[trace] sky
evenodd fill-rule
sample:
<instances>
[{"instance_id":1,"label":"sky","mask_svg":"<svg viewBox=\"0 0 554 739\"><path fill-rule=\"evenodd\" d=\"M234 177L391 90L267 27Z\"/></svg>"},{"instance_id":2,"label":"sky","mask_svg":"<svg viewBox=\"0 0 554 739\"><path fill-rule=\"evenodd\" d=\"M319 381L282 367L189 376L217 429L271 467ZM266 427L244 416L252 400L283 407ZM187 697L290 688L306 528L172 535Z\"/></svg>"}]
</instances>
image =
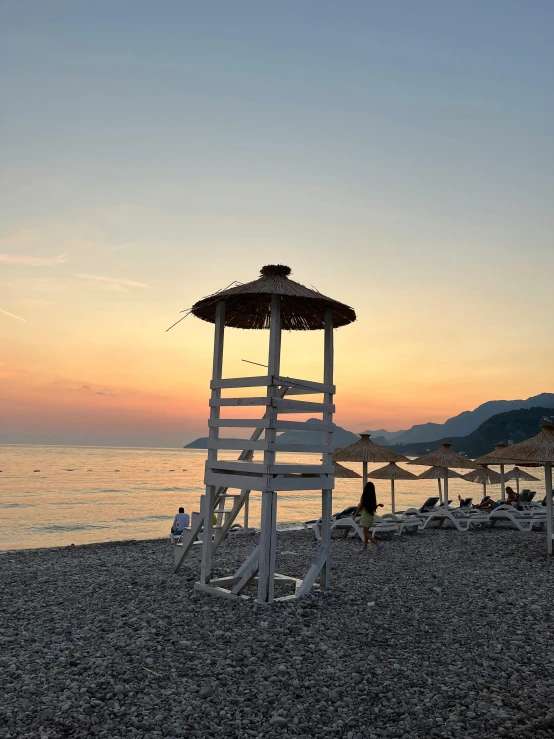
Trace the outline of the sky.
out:
<instances>
[{"instance_id":1,"label":"sky","mask_svg":"<svg viewBox=\"0 0 554 739\"><path fill-rule=\"evenodd\" d=\"M206 432L214 327L191 316L167 333L184 308L234 281L254 280L265 263L287 263L294 279L355 307L358 322L336 331L336 422L352 430L405 428L426 421L440 421L492 399L514 399L553 391L554 336L553 98L552 94L554 5L547 0L443 0L249 1L44 0L39 3L4 0L0 7L0 134L3 145L0 184L0 442L177 447ZM322 373L320 332L285 335L283 372L318 381ZM228 377L253 374L242 359L266 362L268 332L228 330L224 371Z\"/></svg>"}]
</instances>

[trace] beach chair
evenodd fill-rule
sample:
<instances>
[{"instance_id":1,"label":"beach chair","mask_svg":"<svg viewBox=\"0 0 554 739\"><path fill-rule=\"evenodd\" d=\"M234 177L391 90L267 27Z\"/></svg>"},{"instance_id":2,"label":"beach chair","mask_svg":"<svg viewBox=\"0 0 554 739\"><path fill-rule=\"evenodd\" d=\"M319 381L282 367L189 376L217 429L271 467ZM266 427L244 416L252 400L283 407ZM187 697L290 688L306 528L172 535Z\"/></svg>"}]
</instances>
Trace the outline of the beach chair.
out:
<instances>
[{"instance_id":1,"label":"beach chair","mask_svg":"<svg viewBox=\"0 0 554 739\"><path fill-rule=\"evenodd\" d=\"M459 509L465 509L470 507L472 503L473 498L464 498L459 501Z\"/></svg>"},{"instance_id":2,"label":"beach chair","mask_svg":"<svg viewBox=\"0 0 554 739\"><path fill-rule=\"evenodd\" d=\"M391 513L387 513L379 517L384 521L394 523L398 526L398 534L409 533L414 534L423 529L423 520L417 516L401 516Z\"/></svg>"},{"instance_id":3,"label":"beach chair","mask_svg":"<svg viewBox=\"0 0 554 739\"><path fill-rule=\"evenodd\" d=\"M359 536L360 540L364 540L363 528L359 523L359 519L354 520L352 517L343 517L333 522L331 526L331 535L338 532L342 532L345 539L349 536ZM384 534L391 538L394 534L399 533L399 528L397 524L393 522L387 522L375 514L373 526L369 530L371 535L380 534Z\"/></svg>"},{"instance_id":4,"label":"beach chair","mask_svg":"<svg viewBox=\"0 0 554 739\"><path fill-rule=\"evenodd\" d=\"M439 502L439 497L431 497L426 499L422 506L418 508L410 508L403 512L398 512L403 514L405 516L417 516L421 518L425 518L431 513L437 509L437 505Z\"/></svg>"},{"instance_id":5,"label":"beach chair","mask_svg":"<svg viewBox=\"0 0 554 739\"><path fill-rule=\"evenodd\" d=\"M543 528L546 524L546 513L542 511L535 512L529 511L518 511L510 505L502 505L492 511L489 515L489 523L492 528L499 522L507 523L519 531L526 532L532 531L533 527Z\"/></svg>"},{"instance_id":6,"label":"beach chair","mask_svg":"<svg viewBox=\"0 0 554 739\"><path fill-rule=\"evenodd\" d=\"M431 512L426 518L423 528L425 529L432 521L438 524L439 527L451 525L455 529L460 532L467 532L473 526L478 526L487 525L489 520L489 514L484 511L480 512L476 511L472 512L467 512L462 509L446 510L440 508L435 511Z\"/></svg>"},{"instance_id":7,"label":"beach chair","mask_svg":"<svg viewBox=\"0 0 554 739\"><path fill-rule=\"evenodd\" d=\"M303 527L306 531L313 530L316 540L321 540L321 528L322 518L318 518L320 519L304 522ZM335 514L331 517L331 524L335 521L347 517L351 517L357 509L357 506L350 506L342 511Z\"/></svg>"}]
</instances>

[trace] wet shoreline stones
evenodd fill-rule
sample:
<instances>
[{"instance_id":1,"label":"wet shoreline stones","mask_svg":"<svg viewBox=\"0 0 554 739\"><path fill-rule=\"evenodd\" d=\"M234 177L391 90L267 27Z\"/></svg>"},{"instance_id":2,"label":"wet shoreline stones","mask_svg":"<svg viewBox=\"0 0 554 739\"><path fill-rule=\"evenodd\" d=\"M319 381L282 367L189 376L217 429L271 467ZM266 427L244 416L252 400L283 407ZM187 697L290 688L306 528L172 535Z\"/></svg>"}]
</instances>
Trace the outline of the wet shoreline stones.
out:
<instances>
[{"instance_id":1,"label":"wet shoreline stones","mask_svg":"<svg viewBox=\"0 0 554 739\"><path fill-rule=\"evenodd\" d=\"M544 533L523 534L503 529L460 534L435 530L389 542L383 554L361 551L358 541L333 540L333 589L296 602L268 607L213 598L192 590L200 566L197 549L178 576L171 575L171 548L167 541L122 542L2 554L0 562L0 739L56 739L64 737L211 737L345 737L355 739L390 737L476 737L554 737L554 621L551 614L554 562L545 555ZM277 571L299 577L307 571L318 545L306 532L283 532L278 535ZM254 537L235 536L220 548L214 565L223 575L236 568L255 544Z\"/></svg>"}]
</instances>

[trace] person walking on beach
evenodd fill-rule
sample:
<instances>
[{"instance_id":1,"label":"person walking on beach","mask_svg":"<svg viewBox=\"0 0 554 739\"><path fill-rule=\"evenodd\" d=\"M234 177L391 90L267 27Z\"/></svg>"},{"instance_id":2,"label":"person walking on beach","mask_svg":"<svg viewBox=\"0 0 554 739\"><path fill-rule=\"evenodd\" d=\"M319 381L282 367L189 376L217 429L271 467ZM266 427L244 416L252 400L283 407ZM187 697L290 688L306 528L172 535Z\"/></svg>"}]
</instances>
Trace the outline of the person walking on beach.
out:
<instances>
[{"instance_id":1,"label":"person walking on beach","mask_svg":"<svg viewBox=\"0 0 554 739\"><path fill-rule=\"evenodd\" d=\"M175 536L180 536L185 528L189 526L190 522L190 518L188 514L186 514L183 507L180 507L178 512L175 517L171 530L171 534Z\"/></svg>"},{"instance_id":2,"label":"person walking on beach","mask_svg":"<svg viewBox=\"0 0 554 739\"><path fill-rule=\"evenodd\" d=\"M361 514L360 526L362 526L364 534L364 550L368 549L368 540L377 547L379 552L383 551L384 545L378 543L370 533L369 529L373 526L374 516L378 507L383 507L383 504L377 504L375 487L372 482L367 482L364 487L360 503L353 517L355 519L360 512Z\"/></svg>"}]
</instances>

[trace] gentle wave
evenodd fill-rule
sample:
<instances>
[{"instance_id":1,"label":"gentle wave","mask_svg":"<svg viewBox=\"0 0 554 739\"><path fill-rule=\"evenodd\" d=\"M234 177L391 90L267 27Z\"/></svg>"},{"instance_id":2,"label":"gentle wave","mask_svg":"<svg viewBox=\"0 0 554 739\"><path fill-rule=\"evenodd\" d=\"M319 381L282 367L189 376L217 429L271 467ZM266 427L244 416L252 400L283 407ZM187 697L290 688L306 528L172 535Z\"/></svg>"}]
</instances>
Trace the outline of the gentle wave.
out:
<instances>
[{"instance_id":1,"label":"gentle wave","mask_svg":"<svg viewBox=\"0 0 554 739\"><path fill-rule=\"evenodd\" d=\"M73 531L81 531L101 529L107 529L112 528L108 525L96 524L70 524L64 525L51 524L47 525L39 526L34 527L34 526L28 527L31 529L51 533Z\"/></svg>"}]
</instances>

